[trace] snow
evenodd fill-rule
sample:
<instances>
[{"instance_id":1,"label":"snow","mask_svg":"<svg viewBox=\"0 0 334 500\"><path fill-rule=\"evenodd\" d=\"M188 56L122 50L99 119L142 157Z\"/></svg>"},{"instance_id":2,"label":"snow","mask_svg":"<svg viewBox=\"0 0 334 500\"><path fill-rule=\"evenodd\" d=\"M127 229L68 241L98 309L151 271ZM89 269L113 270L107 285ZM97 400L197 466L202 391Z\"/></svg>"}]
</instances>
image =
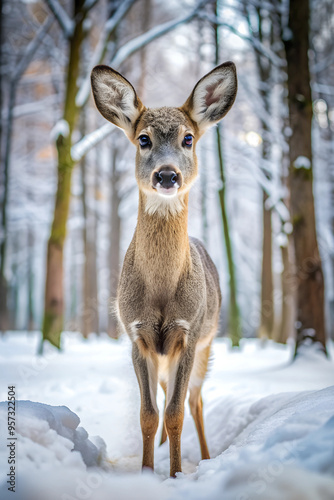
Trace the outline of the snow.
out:
<instances>
[{"instance_id":1,"label":"snow","mask_svg":"<svg viewBox=\"0 0 334 500\"><path fill-rule=\"evenodd\" d=\"M286 222L283 226L284 232L287 234L292 234L293 228L293 224L292 226L291 222Z\"/></svg>"},{"instance_id":2,"label":"snow","mask_svg":"<svg viewBox=\"0 0 334 500\"><path fill-rule=\"evenodd\" d=\"M279 247L286 248L288 245L288 238L286 233L284 232L280 232L276 237L276 242Z\"/></svg>"},{"instance_id":3,"label":"snow","mask_svg":"<svg viewBox=\"0 0 334 500\"><path fill-rule=\"evenodd\" d=\"M204 417L211 460L200 461L200 453L195 428L187 406L182 437L182 473L175 479L169 478L169 452L167 443L159 447L161 424L157 435L155 451L155 472L140 473L141 453L141 434L139 420L139 396L136 378L132 367L129 341L124 337L117 341L93 336L86 340L73 333L64 334L64 350L61 354L48 346L43 359L36 356L39 334L13 333L0 338L0 360L2 371L0 414L1 429L0 463L0 499L11 498L6 486L7 463L6 436L7 398L6 387L15 383L17 395L17 463L16 496L21 500L125 499L171 499L249 500L253 499L318 500L334 499L334 365L331 358L326 359L316 348L304 348L299 357L291 364L291 348L269 342L265 346L253 339L243 341L240 351L231 350L227 339L217 339L214 344L211 368L203 389ZM158 399L159 409L163 409L163 395L159 388Z\"/></svg>"},{"instance_id":4,"label":"snow","mask_svg":"<svg viewBox=\"0 0 334 500\"><path fill-rule=\"evenodd\" d=\"M299 156L294 162L294 167L298 169L300 168L309 169L311 168L311 163L309 159L307 157L303 156Z\"/></svg>"},{"instance_id":5,"label":"snow","mask_svg":"<svg viewBox=\"0 0 334 500\"><path fill-rule=\"evenodd\" d=\"M50 133L50 137L52 141L56 141L61 134L64 137L68 137L70 131L68 122L64 119L60 119L55 125L51 131Z\"/></svg>"}]
</instances>

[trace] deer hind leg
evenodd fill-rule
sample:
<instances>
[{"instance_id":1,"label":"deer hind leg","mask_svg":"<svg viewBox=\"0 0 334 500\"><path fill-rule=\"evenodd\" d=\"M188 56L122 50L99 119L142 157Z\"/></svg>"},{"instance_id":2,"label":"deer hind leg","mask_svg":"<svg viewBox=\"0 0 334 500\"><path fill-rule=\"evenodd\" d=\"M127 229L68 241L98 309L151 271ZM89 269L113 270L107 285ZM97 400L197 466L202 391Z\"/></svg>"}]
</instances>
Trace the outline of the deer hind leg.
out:
<instances>
[{"instance_id":1,"label":"deer hind leg","mask_svg":"<svg viewBox=\"0 0 334 500\"><path fill-rule=\"evenodd\" d=\"M167 397L167 385L165 381L160 381L160 384L164 392L165 396L164 410L163 419L163 424L161 436L160 445L162 445L167 439L167 431L165 421L165 416Z\"/></svg>"},{"instance_id":2,"label":"deer hind leg","mask_svg":"<svg viewBox=\"0 0 334 500\"><path fill-rule=\"evenodd\" d=\"M159 421L159 415L156 400L158 371L157 360L155 355L143 357L136 343L133 343L132 355L133 363L140 389L141 401L140 420L143 439L143 452L142 467L154 469L154 440Z\"/></svg>"},{"instance_id":3,"label":"deer hind leg","mask_svg":"<svg viewBox=\"0 0 334 500\"><path fill-rule=\"evenodd\" d=\"M189 389L189 404L191 413L194 420L200 444L202 459L209 459L210 457L207 445L204 431L203 412L203 404L201 394L201 389L204 378L207 371L208 362L210 354L210 350L211 344L202 350L196 353L194 364L190 378Z\"/></svg>"},{"instance_id":4,"label":"deer hind leg","mask_svg":"<svg viewBox=\"0 0 334 500\"><path fill-rule=\"evenodd\" d=\"M171 360L169 368L169 374L167 388L167 403L165 413L165 423L170 445L170 476L175 477L176 473L181 471L181 434L183 425L184 411L184 403L188 387L189 380L194 358L194 354L193 350L186 350L181 353L179 357Z\"/></svg>"}]
</instances>

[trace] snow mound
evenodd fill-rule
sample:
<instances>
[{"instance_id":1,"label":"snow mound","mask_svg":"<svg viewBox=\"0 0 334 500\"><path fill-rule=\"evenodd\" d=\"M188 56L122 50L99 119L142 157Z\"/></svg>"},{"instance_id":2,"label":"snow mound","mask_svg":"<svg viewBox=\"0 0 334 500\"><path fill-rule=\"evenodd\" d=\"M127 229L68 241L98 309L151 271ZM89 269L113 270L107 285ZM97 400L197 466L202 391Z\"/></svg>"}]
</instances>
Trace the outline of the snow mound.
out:
<instances>
[{"instance_id":1,"label":"snow mound","mask_svg":"<svg viewBox=\"0 0 334 500\"><path fill-rule=\"evenodd\" d=\"M307 157L303 156L299 156L294 162L294 164L293 164L296 169L302 168L306 169L310 169L311 167L311 163L309 159Z\"/></svg>"},{"instance_id":2,"label":"snow mound","mask_svg":"<svg viewBox=\"0 0 334 500\"><path fill-rule=\"evenodd\" d=\"M80 418L66 407L56 407L28 401L18 401L17 433L18 439L19 488L20 500L58 499L65 500L85 498L99 500L111 498L129 500L135 497L152 499L158 496L167 500L196 499L220 500L224 492L224 500L281 499L332 500L334 489L334 448L334 386L322 390L297 393L286 393L265 397L254 403L243 401L242 414L238 420L238 411L233 409L231 398L221 398L211 407L207 418L209 425L209 437L215 439L223 449L217 457L200 462L195 472L191 474L179 474L177 480L163 477L159 472L159 464L168 460L168 445L156 450L157 474L127 474L116 472L111 465L106 469L104 442L99 438L100 447L91 442L86 431L78 426ZM191 451L194 447L194 433L185 437L183 444L183 455L191 459ZM0 403L0 416L7 411L6 403ZM6 485L2 484L1 498L6 498ZM1 457L1 462L5 464L5 457ZM225 405L229 410L224 412Z\"/></svg>"},{"instance_id":3,"label":"snow mound","mask_svg":"<svg viewBox=\"0 0 334 500\"><path fill-rule=\"evenodd\" d=\"M16 412L17 418L16 431L19 444L20 459L26 460L39 468L47 467L47 464L57 462L65 464L75 456L74 461L82 461L85 466L92 466L99 464L104 457L105 445L102 440L98 439L96 444L89 440L87 431L83 428L78 426L80 422L80 418L65 406L52 406L36 402L26 401L16 401ZM0 420L6 420L7 408L7 402L0 402ZM79 453L72 456L71 451L76 451Z\"/></svg>"},{"instance_id":4,"label":"snow mound","mask_svg":"<svg viewBox=\"0 0 334 500\"><path fill-rule=\"evenodd\" d=\"M26 401L16 401L16 470L23 482L29 484L28 476L47 475L56 471L73 470L86 471L86 466L96 466L102 463L105 453L105 445L101 438L96 439L95 444L88 438L88 434L84 428L78 426L80 422L79 417L65 406L52 406L36 402ZM7 402L0 402L0 421L5 423L7 415ZM0 458L2 466L7 463L7 457L8 451L5 447L1 447ZM7 484L3 482L0 492L1 499L7 492ZM1 435L1 441L5 442L4 429L3 425Z\"/></svg>"}]
</instances>

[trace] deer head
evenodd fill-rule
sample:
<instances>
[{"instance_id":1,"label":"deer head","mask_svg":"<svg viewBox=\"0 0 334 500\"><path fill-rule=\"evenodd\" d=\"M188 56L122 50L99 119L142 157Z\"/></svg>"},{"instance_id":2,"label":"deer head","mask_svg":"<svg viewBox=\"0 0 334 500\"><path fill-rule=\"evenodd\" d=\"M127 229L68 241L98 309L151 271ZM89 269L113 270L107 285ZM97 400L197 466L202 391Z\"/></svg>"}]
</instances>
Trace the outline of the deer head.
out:
<instances>
[{"instance_id":1,"label":"deer head","mask_svg":"<svg viewBox=\"0 0 334 500\"><path fill-rule=\"evenodd\" d=\"M198 174L198 164L195 150L197 141L207 129L223 118L232 106L237 93L237 80L235 64L227 62L212 70L197 83L186 102L180 107L165 107L154 109L146 108L139 99L134 88L121 74L107 66L100 65L94 68L91 75L92 89L97 108L105 118L123 130L129 139L137 147L136 160L136 177L139 188L146 198L146 210L151 213L158 212L161 206L169 207L172 212L181 207L184 194L188 192Z\"/></svg>"}]
</instances>

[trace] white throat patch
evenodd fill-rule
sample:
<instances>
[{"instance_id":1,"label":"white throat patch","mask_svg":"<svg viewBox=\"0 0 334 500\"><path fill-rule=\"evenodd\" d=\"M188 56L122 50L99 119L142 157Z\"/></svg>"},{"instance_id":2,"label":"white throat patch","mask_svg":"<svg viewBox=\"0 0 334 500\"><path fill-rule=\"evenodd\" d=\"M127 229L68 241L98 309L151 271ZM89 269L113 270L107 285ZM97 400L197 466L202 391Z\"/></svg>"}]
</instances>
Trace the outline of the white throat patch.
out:
<instances>
[{"instance_id":1,"label":"white throat patch","mask_svg":"<svg viewBox=\"0 0 334 500\"><path fill-rule=\"evenodd\" d=\"M157 193L151 193L145 192L145 212L151 215L156 214L162 217L168 217L169 214L175 216L183 210L185 206L184 201L184 197L181 193L180 197L176 194L175 196L162 196Z\"/></svg>"}]
</instances>

